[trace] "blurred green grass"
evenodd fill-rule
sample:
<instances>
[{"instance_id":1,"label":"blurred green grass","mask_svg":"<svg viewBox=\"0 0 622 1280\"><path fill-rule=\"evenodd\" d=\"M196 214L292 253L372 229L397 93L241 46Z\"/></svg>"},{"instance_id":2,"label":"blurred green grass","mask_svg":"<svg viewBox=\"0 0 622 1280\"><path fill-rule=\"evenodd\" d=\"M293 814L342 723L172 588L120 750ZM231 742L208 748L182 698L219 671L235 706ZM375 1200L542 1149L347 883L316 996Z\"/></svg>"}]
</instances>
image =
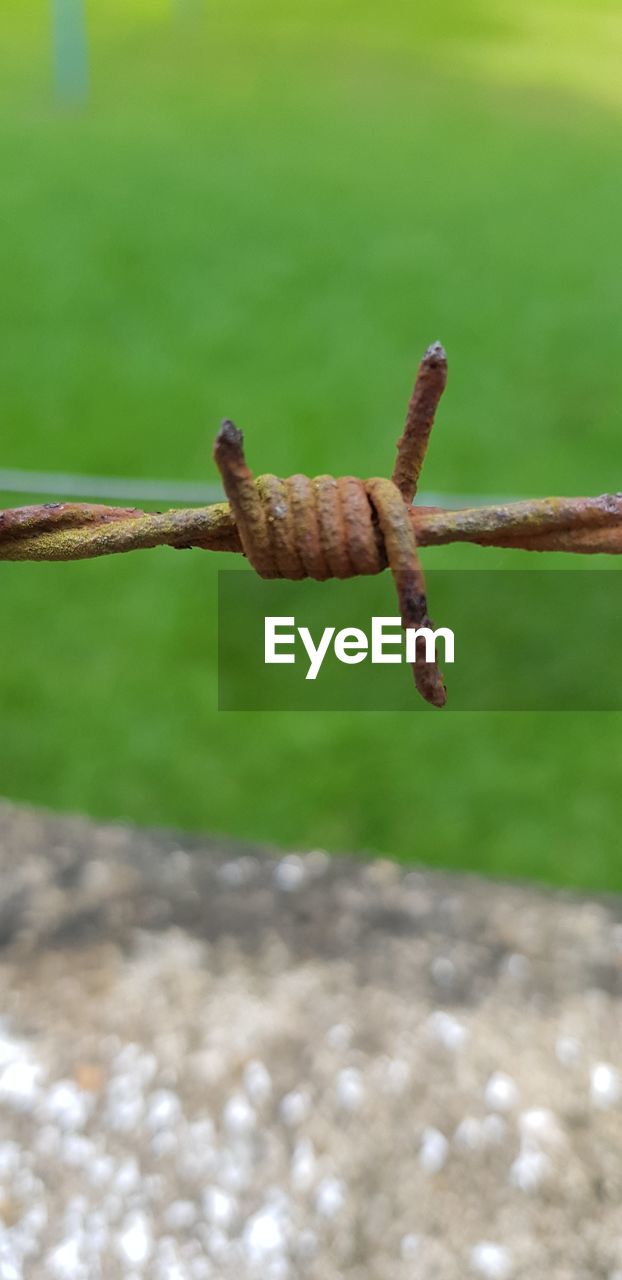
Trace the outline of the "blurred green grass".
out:
<instances>
[{"instance_id":1,"label":"blurred green grass","mask_svg":"<svg viewBox=\"0 0 622 1280\"><path fill-rule=\"evenodd\" d=\"M434 7L338 0L303 6L284 0L197 3L194 20L166 0L109 0L89 10L92 92L84 110L63 111L52 100L46 8L7 0L0 65L0 207L2 466L214 481L210 444L219 419L228 413L246 430L249 461L257 470L387 473L418 356L428 342L441 337L450 352L450 384L426 466L425 487L448 491L535 494L615 490L622 383L620 300L622 173L619 162L621 19L613 3L536 4L535 0L461 0ZM613 714L347 715L219 715L216 711L216 573L224 558L165 550L71 566L2 565L0 789L8 796L55 807L297 845L381 851L403 859L601 887L622 887L618 861L620 718ZM425 557L436 565L505 564L501 554L448 549Z\"/></svg>"}]
</instances>

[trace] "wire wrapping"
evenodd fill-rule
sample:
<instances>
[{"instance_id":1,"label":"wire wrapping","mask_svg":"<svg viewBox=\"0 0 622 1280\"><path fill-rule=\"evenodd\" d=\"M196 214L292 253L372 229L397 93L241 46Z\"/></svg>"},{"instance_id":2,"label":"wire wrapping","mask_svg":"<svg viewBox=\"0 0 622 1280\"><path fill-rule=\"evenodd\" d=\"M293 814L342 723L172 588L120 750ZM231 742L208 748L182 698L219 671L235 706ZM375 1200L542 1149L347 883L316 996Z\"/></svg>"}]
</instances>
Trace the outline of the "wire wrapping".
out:
<instances>
[{"instance_id":1,"label":"wire wrapping","mask_svg":"<svg viewBox=\"0 0 622 1280\"><path fill-rule=\"evenodd\" d=\"M436 343L424 354L409 405L392 478L320 477L263 475L254 480L244 458L242 433L229 421L224 422L216 440L215 455L229 502L202 507L153 512L87 503L47 503L0 511L0 560L69 561L165 545L244 553L260 576L321 580L379 573L389 565L395 582L404 628L431 626L418 548L460 541L503 548L595 554L622 554L622 493L583 498L544 498L454 511L413 505L436 409L446 383L447 365L444 349ZM418 690L426 700L440 707L446 701L442 678L435 662L428 663L418 640L413 668Z\"/></svg>"},{"instance_id":2,"label":"wire wrapping","mask_svg":"<svg viewBox=\"0 0 622 1280\"><path fill-rule=\"evenodd\" d=\"M430 627L424 577L419 560L415 530L409 517L437 405L446 382L446 355L440 344L433 344L423 357L409 406L404 431L399 443L393 479L373 478L365 482L349 476L337 478L324 475L311 480L300 474L284 480L269 474L255 480L245 461L242 432L228 419L222 425L213 450L246 557L260 576L267 578L341 578L378 573L389 564L395 583L404 630ZM425 700L438 707L445 705L446 691L436 660L428 661L422 636L415 638L415 659L412 666L416 687Z\"/></svg>"}]
</instances>

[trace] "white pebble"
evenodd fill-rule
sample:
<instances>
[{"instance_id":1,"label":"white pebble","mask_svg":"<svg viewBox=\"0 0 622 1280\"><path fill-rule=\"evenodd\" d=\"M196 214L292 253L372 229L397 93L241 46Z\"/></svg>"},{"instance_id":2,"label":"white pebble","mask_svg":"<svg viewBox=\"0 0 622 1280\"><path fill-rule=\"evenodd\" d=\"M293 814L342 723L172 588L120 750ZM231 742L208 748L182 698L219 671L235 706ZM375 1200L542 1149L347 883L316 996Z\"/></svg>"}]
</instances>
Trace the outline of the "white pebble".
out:
<instances>
[{"instance_id":1,"label":"white pebble","mask_svg":"<svg viewBox=\"0 0 622 1280\"><path fill-rule=\"evenodd\" d=\"M205 1116L200 1119L194 1120L187 1125L186 1135L189 1143L199 1151L209 1150L213 1145L215 1134L214 1126L212 1120Z\"/></svg>"},{"instance_id":2,"label":"white pebble","mask_svg":"<svg viewBox=\"0 0 622 1280\"><path fill-rule=\"evenodd\" d=\"M422 1135L419 1156L419 1163L426 1173L433 1174L439 1172L445 1164L449 1153L449 1144L443 1132L431 1126L425 1128Z\"/></svg>"},{"instance_id":3,"label":"white pebble","mask_svg":"<svg viewBox=\"0 0 622 1280\"><path fill-rule=\"evenodd\" d=\"M365 1090L361 1073L355 1068L345 1068L338 1073L336 1084L337 1099L340 1106L345 1110L352 1112L358 1111L362 1105L365 1097Z\"/></svg>"},{"instance_id":4,"label":"white pebble","mask_svg":"<svg viewBox=\"0 0 622 1280\"><path fill-rule=\"evenodd\" d=\"M131 1156L123 1160L120 1164L114 1176L113 1186L116 1193L122 1196L126 1196L136 1190L140 1183L140 1171L138 1163L135 1157Z\"/></svg>"},{"instance_id":5,"label":"white pebble","mask_svg":"<svg viewBox=\"0 0 622 1280\"><path fill-rule=\"evenodd\" d=\"M196 1219L197 1213L195 1204L189 1200L175 1200L166 1208L164 1216L165 1223L169 1230L176 1231L183 1231L193 1226Z\"/></svg>"},{"instance_id":6,"label":"white pebble","mask_svg":"<svg viewBox=\"0 0 622 1280\"><path fill-rule=\"evenodd\" d=\"M297 1143L294 1149L291 1165L291 1179L294 1189L303 1194L311 1189L316 1179L317 1173L317 1163L313 1144L308 1138L301 1138Z\"/></svg>"},{"instance_id":7,"label":"white pebble","mask_svg":"<svg viewBox=\"0 0 622 1280\"><path fill-rule=\"evenodd\" d=\"M406 1059L400 1058L391 1058L386 1061L386 1074L383 1081L383 1086L386 1091L395 1095L399 1095L405 1092L411 1082L412 1076L412 1069L410 1064Z\"/></svg>"},{"instance_id":8,"label":"white pebble","mask_svg":"<svg viewBox=\"0 0 622 1280\"><path fill-rule=\"evenodd\" d=\"M0 1068L0 1103L8 1106L17 1111L30 1111L39 1097L42 1067L25 1055Z\"/></svg>"},{"instance_id":9,"label":"white pebble","mask_svg":"<svg viewBox=\"0 0 622 1280\"><path fill-rule=\"evenodd\" d=\"M174 1260L160 1265L155 1273L154 1280L172 1280L190 1280L190 1273L184 1265L179 1261ZM123 1280L130 1280L126 1276Z\"/></svg>"},{"instance_id":10,"label":"white pebble","mask_svg":"<svg viewBox=\"0 0 622 1280\"><path fill-rule=\"evenodd\" d=\"M203 1207L206 1218L211 1224L227 1231L232 1224L237 1212L237 1203L234 1197L218 1186L211 1186L206 1189L203 1198Z\"/></svg>"},{"instance_id":11,"label":"white pebble","mask_svg":"<svg viewBox=\"0 0 622 1280\"><path fill-rule=\"evenodd\" d=\"M290 1271L289 1264L285 1256L279 1254L273 1256L265 1265L263 1269L263 1274L266 1280L287 1280L290 1276Z\"/></svg>"},{"instance_id":12,"label":"white pebble","mask_svg":"<svg viewBox=\"0 0 622 1280\"><path fill-rule=\"evenodd\" d=\"M142 1096L138 1092L130 1097L129 1096L108 1106L107 1113L108 1122L111 1129L118 1132L129 1133L136 1129L142 1119L144 1104Z\"/></svg>"},{"instance_id":13,"label":"white pebble","mask_svg":"<svg viewBox=\"0 0 622 1280\"><path fill-rule=\"evenodd\" d=\"M284 1096L281 1101L279 1112L282 1122L289 1127L297 1127L307 1119L311 1110L311 1097L306 1091L294 1090Z\"/></svg>"},{"instance_id":14,"label":"white pebble","mask_svg":"<svg viewBox=\"0 0 622 1280\"><path fill-rule=\"evenodd\" d=\"M264 1063L259 1060L253 1060L247 1064L244 1073L244 1086L251 1102L257 1106L261 1106L269 1101L272 1093L272 1082L271 1077Z\"/></svg>"},{"instance_id":15,"label":"white pebble","mask_svg":"<svg viewBox=\"0 0 622 1280\"><path fill-rule=\"evenodd\" d=\"M128 1043L122 1048L117 1057L114 1070L120 1074L116 1078L134 1083L138 1082L142 1088L151 1083L157 1073L158 1067L158 1060L154 1054L143 1050L136 1044Z\"/></svg>"},{"instance_id":16,"label":"white pebble","mask_svg":"<svg viewBox=\"0 0 622 1280\"><path fill-rule=\"evenodd\" d=\"M410 1233L403 1236L400 1243L400 1255L403 1260L408 1261L413 1260L419 1252L421 1243L420 1236Z\"/></svg>"},{"instance_id":17,"label":"white pebble","mask_svg":"<svg viewBox=\"0 0 622 1280\"><path fill-rule=\"evenodd\" d=\"M124 1202L121 1196L114 1192L109 1192L101 1199L101 1210L105 1213L106 1217L109 1222L116 1222L121 1218L124 1207Z\"/></svg>"},{"instance_id":18,"label":"white pebble","mask_svg":"<svg viewBox=\"0 0 622 1280\"><path fill-rule=\"evenodd\" d=\"M298 855L289 855L280 860L274 871L274 879L277 887L286 892L292 892L301 888L305 882L306 874L304 863Z\"/></svg>"},{"instance_id":19,"label":"white pebble","mask_svg":"<svg viewBox=\"0 0 622 1280\"><path fill-rule=\"evenodd\" d=\"M522 954L518 953L512 953L507 959L505 967L508 974L511 978L517 981L524 981L529 975L531 966L528 958Z\"/></svg>"},{"instance_id":20,"label":"white pebble","mask_svg":"<svg viewBox=\"0 0 622 1280\"><path fill-rule=\"evenodd\" d=\"M214 1274L212 1266L207 1258L197 1257L192 1260L191 1265L191 1273L193 1280L211 1280Z\"/></svg>"},{"instance_id":21,"label":"white pebble","mask_svg":"<svg viewBox=\"0 0 622 1280\"><path fill-rule=\"evenodd\" d=\"M255 1129L256 1115L247 1098L242 1093L232 1095L225 1105L223 1113L223 1123L229 1133L235 1136L246 1136Z\"/></svg>"},{"instance_id":22,"label":"white pebble","mask_svg":"<svg viewBox=\"0 0 622 1280\"><path fill-rule=\"evenodd\" d=\"M16 1061L23 1060L24 1057L29 1056L29 1052L25 1043L13 1037L5 1031L5 1023L0 1023L0 1069Z\"/></svg>"},{"instance_id":23,"label":"white pebble","mask_svg":"<svg viewBox=\"0 0 622 1280\"><path fill-rule=\"evenodd\" d=\"M326 1039L329 1047L339 1052L345 1052L349 1047L352 1040L352 1028L347 1024L340 1023L332 1026L327 1032Z\"/></svg>"},{"instance_id":24,"label":"white pebble","mask_svg":"<svg viewBox=\"0 0 622 1280\"><path fill-rule=\"evenodd\" d=\"M62 1242L47 1254L46 1265L52 1275L59 1280L82 1280L85 1272L80 1256L79 1239L71 1238Z\"/></svg>"},{"instance_id":25,"label":"white pebble","mask_svg":"<svg viewBox=\"0 0 622 1280\"><path fill-rule=\"evenodd\" d=\"M515 1081L506 1073L500 1071L492 1073L485 1087L485 1102L488 1108L494 1111L510 1111L518 1104L519 1094Z\"/></svg>"},{"instance_id":26,"label":"white pebble","mask_svg":"<svg viewBox=\"0 0 622 1280\"><path fill-rule=\"evenodd\" d=\"M316 1212L322 1217L330 1219L336 1216L341 1210L345 1204L346 1192L345 1185L341 1179L327 1175L318 1185L315 1202Z\"/></svg>"},{"instance_id":27,"label":"white pebble","mask_svg":"<svg viewBox=\"0 0 622 1280\"><path fill-rule=\"evenodd\" d=\"M117 1250L122 1260L132 1265L142 1266L149 1258L153 1248L153 1239L149 1220L144 1214L136 1212L125 1219L122 1230L117 1238Z\"/></svg>"},{"instance_id":28,"label":"white pebble","mask_svg":"<svg viewBox=\"0 0 622 1280\"><path fill-rule=\"evenodd\" d=\"M236 1143L234 1147L230 1146L216 1155L211 1167L216 1169L218 1185L225 1188L234 1195L248 1190L252 1184L254 1163L252 1146L246 1141L243 1145Z\"/></svg>"},{"instance_id":29,"label":"white pebble","mask_svg":"<svg viewBox=\"0 0 622 1280\"><path fill-rule=\"evenodd\" d=\"M206 1241L206 1244L211 1257L216 1263L223 1263L230 1252L230 1242L226 1234L218 1228L212 1228Z\"/></svg>"},{"instance_id":30,"label":"white pebble","mask_svg":"<svg viewBox=\"0 0 622 1280\"><path fill-rule=\"evenodd\" d=\"M1 1257L2 1271L2 1280L24 1280L24 1274L21 1261L16 1250L10 1250L10 1246L4 1246Z\"/></svg>"},{"instance_id":31,"label":"white pebble","mask_svg":"<svg viewBox=\"0 0 622 1280\"><path fill-rule=\"evenodd\" d=\"M498 1114L494 1113L485 1116L482 1122L482 1130L486 1145L493 1146L498 1146L504 1141L507 1130L507 1122Z\"/></svg>"},{"instance_id":32,"label":"white pebble","mask_svg":"<svg viewBox=\"0 0 622 1280\"><path fill-rule=\"evenodd\" d=\"M171 1235L163 1235L158 1238L154 1262L166 1266L179 1262L179 1245Z\"/></svg>"},{"instance_id":33,"label":"white pebble","mask_svg":"<svg viewBox=\"0 0 622 1280\"><path fill-rule=\"evenodd\" d=\"M455 964L447 957L440 956L434 959L431 965L431 970L433 978L439 985L448 986L452 984L455 976Z\"/></svg>"},{"instance_id":34,"label":"white pebble","mask_svg":"<svg viewBox=\"0 0 622 1280\"><path fill-rule=\"evenodd\" d=\"M69 1167L91 1169L96 1153L95 1145L91 1140L80 1134L70 1133L63 1138L60 1153L60 1159Z\"/></svg>"},{"instance_id":35,"label":"white pebble","mask_svg":"<svg viewBox=\"0 0 622 1280\"><path fill-rule=\"evenodd\" d=\"M10 1181L16 1172L19 1166L22 1152L20 1146L14 1141L7 1141L0 1144L0 1180Z\"/></svg>"},{"instance_id":36,"label":"white pebble","mask_svg":"<svg viewBox=\"0 0 622 1280\"><path fill-rule=\"evenodd\" d=\"M169 1193L167 1190L167 1179L160 1173L151 1173L143 1176L142 1181L142 1186L140 1190L148 1202L156 1202L163 1201Z\"/></svg>"},{"instance_id":37,"label":"white pebble","mask_svg":"<svg viewBox=\"0 0 622 1280\"><path fill-rule=\"evenodd\" d=\"M570 1067L577 1063L581 1055L581 1043L577 1038L570 1036L560 1036L556 1039L555 1046L555 1050L556 1056L561 1065L565 1067Z\"/></svg>"},{"instance_id":38,"label":"white pebble","mask_svg":"<svg viewBox=\"0 0 622 1280\"><path fill-rule=\"evenodd\" d=\"M467 1029L460 1021L453 1016L441 1010L436 1010L427 1019L426 1028L429 1034L435 1039L446 1049L451 1052L457 1052L463 1047L468 1037Z\"/></svg>"},{"instance_id":39,"label":"white pebble","mask_svg":"<svg viewBox=\"0 0 622 1280\"><path fill-rule=\"evenodd\" d=\"M511 1165L509 1177L512 1185L526 1193L537 1192L550 1175L552 1170L551 1163L547 1155L540 1151L531 1149L523 1149Z\"/></svg>"},{"instance_id":40,"label":"white pebble","mask_svg":"<svg viewBox=\"0 0 622 1280\"><path fill-rule=\"evenodd\" d=\"M505 1280L510 1275L512 1268L509 1251L503 1246L483 1240L472 1248L470 1258L471 1268L487 1280Z\"/></svg>"},{"instance_id":41,"label":"white pebble","mask_svg":"<svg viewBox=\"0 0 622 1280\"><path fill-rule=\"evenodd\" d=\"M305 862L308 869L315 875L319 875L325 873L330 864L330 856L325 850L318 849L309 851L306 855Z\"/></svg>"},{"instance_id":42,"label":"white pebble","mask_svg":"<svg viewBox=\"0 0 622 1280\"><path fill-rule=\"evenodd\" d=\"M104 1213L97 1211L88 1215L85 1226L85 1233L88 1244L88 1251L91 1258L95 1255L100 1257L109 1247L110 1233L110 1228Z\"/></svg>"},{"instance_id":43,"label":"white pebble","mask_svg":"<svg viewBox=\"0 0 622 1280\"><path fill-rule=\"evenodd\" d=\"M162 1089L154 1092L148 1099L146 1121L148 1126L152 1132L175 1125L179 1121L181 1114L181 1104L177 1094L170 1090Z\"/></svg>"},{"instance_id":44,"label":"white pebble","mask_svg":"<svg viewBox=\"0 0 622 1280\"><path fill-rule=\"evenodd\" d=\"M34 1174L31 1169L21 1166L13 1182L12 1189L12 1193L17 1200L29 1201L38 1196L46 1194L44 1184L41 1179Z\"/></svg>"},{"instance_id":45,"label":"white pebble","mask_svg":"<svg viewBox=\"0 0 622 1280\"><path fill-rule=\"evenodd\" d=\"M32 1143L32 1148L37 1154L46 1158L55 1158L59 1153L62 1142L62 1136L58 1128L51 1124L46 1124L41 1126L33 1136Z\"/></svg>"},{"instance_id":46,"label":"white pebble","mask_svg":"<svg viewBox=\"0 0 622 1280\"><path fill-rule=\"evenodd\" d=\"M21 1232L25 1232L32 1237L38 1237L47 1225L48 1221L48 1211L45 1203L41 1201L31 1206L20 1220L19 1227Z\"/></svg>"},{"instance_id":47,"label":"white pebble","mask_svg":"<svg viewBox=\"0 0 622 1280\"><path fill-rule=\"evenodd\" d=\"M455 1145L463 1150L471 1151L475 1151L481 1148L485 1143L485 1137L482 1123L478 1118L471 1116L465 1116L456 1129L453 1138Z\"/></svg>"},{"instance_id":48,"label":"white pebble","mask_svg":"<svg viewBox=\"0 0 622 1280\"><path fill-rule=\"evenodd\" d=\"M622 1095L622 1087L619 1073L611 1064L600 1062L592 1067L590 1075L590 1096L593 1106L605 1110L617 1105Z\"/></svg>"},{"instance_id":49,"label":"white pebble","mask_svg":"<svg viewBox=\"0 0 622 1280\"><path fill-rule=\"evenodd\" d=\"M217 874L219 879L230 888L234 888L243 886L246 876L243 860L233 860L222 864L217 870Z\"/></svg>"},{"instance_id":50,"label":"white pebble","mask_svg":"<svg viewBox=\"0 0 622 1280\"><path fill-rule=\"evenodd\" d=\"M94 1100L92 1096L79 1088L75 1082L69 1079L64 1079L53 1084L42 1101L41 1111L47 1119L54 1121L64 1131L84 1129L93 1108Z\"/></svg>"},{"instance_id":51,"label":"white pebble","mask_svg":"<svg viewBox=\"0 0 622 1280\"><path fill-rule=\"evenodd\" d=\"M302 1260L307 1261L311 1259L316 1255L318 1247L318 1239L316 1233L308 1228L304 1228L296 1234L296 1253Z\"/></svg>"},{"instance_id":52,"label":"white pebble","mask_svg":"<svg viewBox=\"0 0 622 1280\"><path fill-rule=\"evenodd\" d=\"M136 1128L142 1119L144 1108L144 1100L140 1085L134 1076L124 1073L113 1077L108 1086L107 1093L106 1116L107 1122L110 1128L118 1132L130 1132Z\"/></svg>"},{"instance_id":53,"label":"white pebble","mask_svg":"<svg viewBox=\"0 0 622 1280\"><path fill-rule=\"evenodd\" d=\"M251 1264L261 1263L272 1256L281 1254L286 1246L286 1239L279 1213L267 1206L251 1217L246 1224L243 1234L243 1243L246 1253Z\"/></svg>"},{"instance_id":54,"label":"white pebble","mask_svg":"<svg viewBox=\"0 0 622 1280\"><path fill-rule=\"evenodd\" d=\"M90 1183L95 1187L101 1187L110 1182L114 1174L115 1166L113 1158L107 1154L101 1154L93 1159L87 1170Z\"/></svg>"},{"instance_id":55,"label":"white pebble","mask_svg":"<svg viewBox=\"0 0 622 1280\"><path fill-rule=\"evenodd\" d=\"M523 1144L534 1146L547 1146L551 1147L560 1146L564 1140L564 1136L555 1114L549 1108L532 1108L521 1113L518 1119L518 1126Z\"/></svg>"},{"instance_id":56,"label":"white pebble","mask_svg":"<svg viewBox=\"0 0 622 1280\"><path fill-rule=\"evenodd\" d=\"M179 1143L179 1135L175 1129L167 1128L157 1130L153 1135L150 1144L153 1154L159 1159L170 1156L177 1150Z\"/></svg>"}]
</instances>

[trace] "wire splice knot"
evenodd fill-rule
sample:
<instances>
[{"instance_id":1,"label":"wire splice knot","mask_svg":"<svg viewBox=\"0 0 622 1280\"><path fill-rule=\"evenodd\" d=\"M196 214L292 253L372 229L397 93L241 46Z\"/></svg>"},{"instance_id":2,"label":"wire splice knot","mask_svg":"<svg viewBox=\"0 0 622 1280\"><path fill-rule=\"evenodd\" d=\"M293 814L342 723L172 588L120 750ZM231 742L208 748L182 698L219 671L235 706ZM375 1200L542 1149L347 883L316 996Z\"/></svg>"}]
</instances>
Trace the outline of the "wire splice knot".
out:
<instances>
[{"instance_id":1,"label":"wire splice knot","mask_svg":"<svg viewBox=\"0 0 622 1280\"><path fill-rule=\"evenodd\" d=\"M308 577L322 580L380 573L388 564L394 579L404 629L432 627L428 612L425 586L410 509L415 494L438 401L446 383L447 362L443 347L435 343L423 357L409 406L392 479L319 476L311 479L301 474L282 479L268 473L255 479L245 461L242 432L228 419L223 422L215 444L214 454L246 557L260 577L298 580ZM444 683L436 661L427 661L423 637L416 637L413 671L417 688L424 699L439 708L447 702Z\"/></svg>"}]
</instances>

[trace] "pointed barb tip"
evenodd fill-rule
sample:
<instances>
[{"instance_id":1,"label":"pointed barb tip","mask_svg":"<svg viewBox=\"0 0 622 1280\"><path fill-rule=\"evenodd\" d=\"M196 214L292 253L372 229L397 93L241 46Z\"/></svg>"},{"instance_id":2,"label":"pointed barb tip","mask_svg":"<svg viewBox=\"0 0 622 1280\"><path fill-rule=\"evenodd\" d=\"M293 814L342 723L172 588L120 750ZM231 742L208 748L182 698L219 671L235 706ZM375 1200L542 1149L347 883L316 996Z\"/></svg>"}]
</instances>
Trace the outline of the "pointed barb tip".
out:
<instances>
[{"instance_id":1,"label":"pointed barb tip","mask_svg":"<svg viewBox=\"0 0 622 1280\"><path fill-rule=\"evenodd\" d=\"M217 438L217 444L222 445L233 445L237 447L241 446L243 442L243 433L230 419L224 419L221 424Z\"/></svg>"},{"instance_id":2,"label":"pointed barb tip","mask_svg":"<svg viewBox=\"0 0 622 1280\"><path fill-rule=\"evenodd\" d=\"M244 464L243 432L231 421L226 418L221 424L220 428L215 440L213 451L214 458L222 474L238 464Z\"/></svg>"},{"instance_id":3,"label":"pointed barb tip","mask_svg":"<svg viewBox=\"0 0 622 1280\"><path fill-rule=\"evenodd\" d=\"M430 345L427 349L424 355L423 360L426 364L447 366L447 357L446 352L441 343L437 341Z\"/></svg>"}]
</instances>

